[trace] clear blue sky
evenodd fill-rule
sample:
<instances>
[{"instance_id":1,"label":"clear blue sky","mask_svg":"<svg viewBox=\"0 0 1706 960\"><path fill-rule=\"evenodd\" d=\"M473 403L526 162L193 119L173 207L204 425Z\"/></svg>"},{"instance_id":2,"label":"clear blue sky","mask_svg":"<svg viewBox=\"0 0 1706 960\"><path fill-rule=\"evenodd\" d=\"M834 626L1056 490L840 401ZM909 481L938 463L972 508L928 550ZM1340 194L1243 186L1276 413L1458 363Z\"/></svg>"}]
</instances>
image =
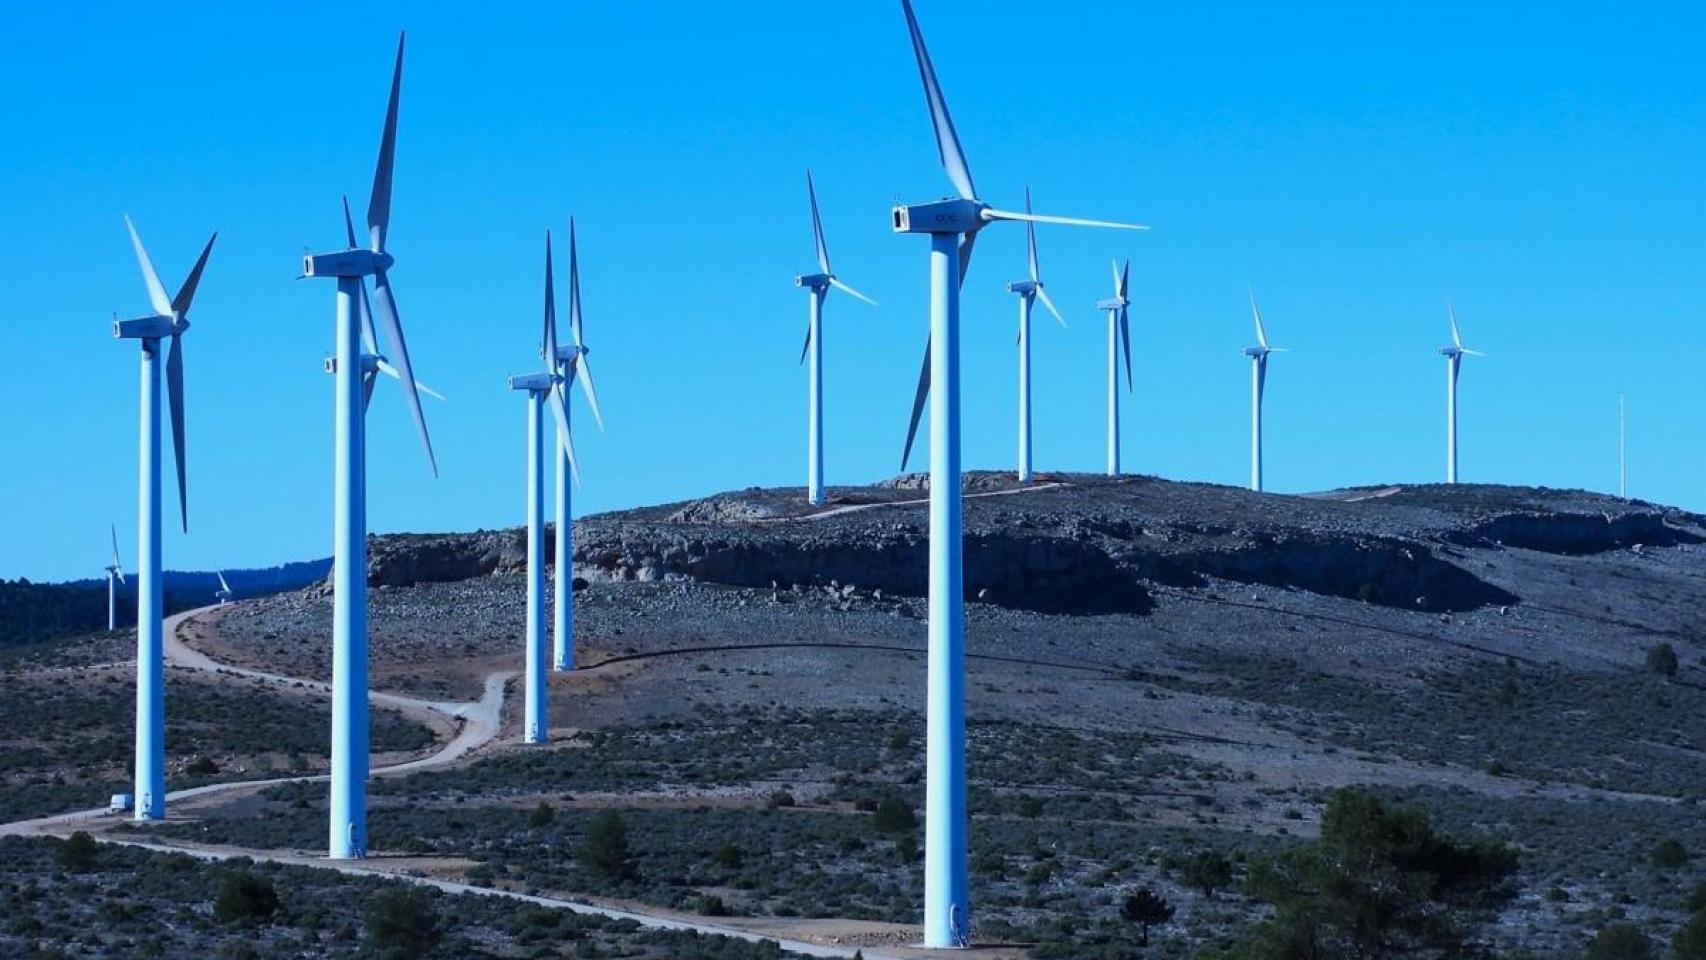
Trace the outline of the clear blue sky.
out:
<instances>
[{"instance_id":1,"label":"clear blue sky","mask_svg":"<svg viewBox=\"0 0 1706 960\"><path fill-rule=\"evenodd\" d=\"M791 277L813 265L803 170L814 170L836 270L883 307L832 296L826 314L829 482L866 482L895 473L927 318L926 241L889 232L890 203L946 194L897 2L856 3L31 5L10 11L0 46L0 282L7 308L0 445L0 576L57 579L99 574L109 518L134 564L137 346L110 339L110 318L143 314L147 302L120 218L129 211L174 290L210 229L221 231L187 336L192 533L181 535L168 498L166 560L172 568L262 565L330 552L332 284L294 279L302 249L340 246L339 195L365 205L397 29L409 29L392 235L399 299L419 376L451 398L427 403L443 477L431 480L395 384L383 383L371 414L370 518L375 531L493 528L523 521L523 405L504 380L535 365L543 232L580 216L587 327L610 433L599 437L577 399L582 513L681 498L739 486L803 484L805 376L796 364L807 304ZM1136 391L1125 398L1127 468L1174 478L1241 484L1247 478L1249 285L1256 288L1276 344L1268 397L1269 485L1282 492L1441 478L1445 296L1454 296L1468 341L1491 356L1467 361L1462 388L1463 479L1615 489L1617 392L1629 393L1632 490L1636 495L1702 509L1706 448L1697 344L1705 299L1706 9L1696 2L1643 4L1207 5L918 0L920 17L982 193L1012 206L1030 181L1040 211L1151 222L1150 234L1041 228L1043 274L1072 326L1036 326L1038 468L1094 471L1102 466L1104 329L1109 257L1132 257ZM1005 469L1014 459L1014 303L1002 284L1023 274L1023 229L997 225L984 234L964 297L966 464Z\"/></svg>"}]
</instances>

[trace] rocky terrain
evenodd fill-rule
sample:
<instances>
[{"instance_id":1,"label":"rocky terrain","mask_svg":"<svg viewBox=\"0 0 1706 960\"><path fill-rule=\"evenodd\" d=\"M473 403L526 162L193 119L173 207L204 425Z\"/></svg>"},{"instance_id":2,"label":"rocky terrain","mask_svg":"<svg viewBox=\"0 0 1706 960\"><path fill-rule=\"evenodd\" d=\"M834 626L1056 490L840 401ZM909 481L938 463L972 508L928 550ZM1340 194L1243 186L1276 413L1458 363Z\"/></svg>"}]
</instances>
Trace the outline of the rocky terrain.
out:
<instances>
[{"instance_id":1,"label":"rocky terrain","mask_svg":"<svg viewBox=\"0 0 1706 960\"><path fill-rule=\"evenodd\" d=\"M1131 956L1120 904L1137 889L1162 895L1176 911L1155 933L1164 956L1234 953L1268 913L1260 877L1316 840L1333 790L1351 788L1422 808L1449 834L1510 845L1518 864L1511 894L1464 923L1475 949L1572 957L1604 929L1631 922L1656 942L1687 920L1706 834L1697 814L1706 789L1706 519L1671 508L1580 492L1463 485L1372 488L1292 497L1134 477L1046 476L1020 489L1003 474L968 477L965 518L973 872L980 936L1044 956ZM824 508L807 508L799 490L750 490L576 521L577 671L551 677L552 744L526 749L511 735L461 768L383 780L374 788L373 841L378 848L445 859L445 869L479 884L739 917L788 929L810 922L876 947L914 938L920 896L914 816L922 804L926 517L920 476L869 488L836 488ZM473 700L488 672L521 667L523 578L520 531L373 538L369 563L373 674L376 686L445 699ZM314 679L328 675L330 598L320 586L231 606L190 628L191 643L226 661ZM279 787L154 832L179 840L313 851L324 833L323 787ZM611 810L627 819L634 869L605 874L570 856ZM1230 880L1204 888L1193 862L1224 856Z\"/></svg>"}]
</instances>

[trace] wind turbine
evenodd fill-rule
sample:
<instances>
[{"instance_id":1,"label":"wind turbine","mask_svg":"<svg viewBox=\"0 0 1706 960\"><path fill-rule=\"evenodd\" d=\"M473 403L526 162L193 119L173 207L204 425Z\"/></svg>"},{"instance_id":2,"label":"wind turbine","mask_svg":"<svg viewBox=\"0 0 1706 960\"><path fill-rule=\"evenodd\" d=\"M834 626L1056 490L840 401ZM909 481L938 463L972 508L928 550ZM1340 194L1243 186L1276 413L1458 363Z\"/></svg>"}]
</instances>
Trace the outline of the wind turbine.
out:
<instances>
[{"instance_id":1,"label":"wind turbine","mask_svg":"<svg viewBox=\"0 0 1706 960\"><path fill-rule=\"evenodd\" d=\"M553 664L554 671L573 671L575 662L573 618L572 531L570 475L576 473L567 428L558 434L556 486L555 599ZM578 267L578 256L575 219L570 217L570 322L573 344L559 345L546 353L555 356L554 372L561 378L559 392L566 393L569 384L578 379L600 431L605 430L588 360L590 349L584 343ZM547 336L555 343L554 302L548 293L547 302L552 315L547 324ZM570 423L566 395L559 414L563 425ZM551 270L547 254L547 280Z\"/></svg>"},{"instance_id":2,"label":"wind turbine","mask_svg":"<svg viewBox=\"0 0 1706 960\"><path fill-rule=\"evenodd\" d=\"M544 565L542 408L548 398L556 424L559 448L564 453L571 473L578 479L563 393L564 378L558 373L559 355L556 334L551 238L546 232L544 326L540 354L547 368L544 372L509 378L509 389L527 393L527 469L526 490L527 538L526 633L523 730L526 743L544 743L548 738L546 667Z\"/></svg>"},{"instance_id":3,"label":"wind turbine","mask_svg":"<svg viewBox=\"0 0 1706 960\"><path fill-rule=\"evenodd\" d=\"M221 570L215 572L221 587L215 593L215 597L219 604L223 605L229 602L233 598L233 593Z\"/></svg>"},{"instance_id":4,"label":"wind turbine","mask_svg":"<svg viewBox=\"0 0 1706 960\"><path fill-rule=\"evenodd\" d=\"M964 653L959 376L959 295L977 233L992 221L1015 220L1140 229L1129 225L997 210L977 197L967 163L909 0L901 0L942 163L958 197L920 204L895 206L891 213L894 232L930 234L931 328L902 460L904 470L927 395L931 395L930 481L925 891L925 946L960 947L969 942L971 926L966 854L967 846L964 716Z\"/></svg>"},{"instance_id":5,"label":"wind turbine","mask_svg":"<svg viewBox=\"0 0 1706 960\"><path fill-rule=\"evenodd\" d=\"M1252 391L1251 490L1259 492L1263 490L1263 425L1262 404L1264 395L1266 368L1269 354L1277 352L1287 352L1287 348L1276 348L1269 345L1261 315L1252 290L1250 298L1258 345L1246 348L1244 354L1252 359Z\"/></svg>"},{"instance_id":6,"label":"wind turbine","mask_svg":"<svg viewBox=\"0 0 1706 960\"><path fill-rule=\"evenodd\" d=\"M1019 371L1018 482L1029 482L1032 478L1032 471L1030 347L1030 319L1033 302L1039 298L1062 327L1066 326L1063 316L1049 297L1041 280L1036 249L1034 223L1026 220L1029 279L1007 284L1007 290L1019 296L1019 330L1018 335ZM1027 185L1025 192L1026 213L1031 214L1030 190Z\"/></svg>"},{"instance_id":7,"label":"wind turbine","mask_svg":"<svg viewBox=\"0 0 1706 960\"><path fill-rule=\"evenodd\" d=\"M147 288L154 315L114 322L114 338L141 340L138 591L137 596L137 691L135 749L135 819L157 820L165 817L165 760L164 741L162 560L161 556L160 427L161 340L171 338L165 373L183 531L187 532L187 503L182 336L189 328L188 313L217 234L211 236L176 296L169 299L132 222L124 218Z\"/></svg>"},{"instance_id":8,"label":"wind turbine","mask_svg":"<svg viewBox=\"0 0 1706 960\"><path fill-rule=\"evenodd\" d=\"M1627 489L1626 432L1625 427L1625 396L1620 392L1619 401L1619 497L1624 499L1628 498Z\"/></svg>"},{"instance_id":9,"label":"wind turbine","mask_svg":"<svg viewBox=\"0 0 1706 960\"><path fill-rule=\"evenodd\" d=\"M1483 353L1464 347L1452 304L1448 301L1448 311L1452 340L1452 344L1439 349L1439 353L1447 359L1447 482L1455 484L1458 480L1457 384L1461 362L1464 356L1486 357Z\"/></svg>"},{"instance_id":10,"label":"wind turbine","mask_svg":"<svg viewBox=\"0 0 1706 960\"><path fill-rule=\"evenodd\" d=\"M112 552L112 563L105 568L107 576L109 597L108 612L108 632L117 631L117 586L125 583L118 547L115 524L111 526Z\"/></svg>"},{"instance_id":11,"label":"wind turbine","mask_svg":"<svg viewBox=\"0 0 1706 960\"><path fill-rule=\"evenodd\" d=\"M796 276L795 285L810 291L808 328L800 359L801 364L810 356L808 403L808 503L820 506L824 501L822 445L822 333L821 326L822 306L830 288L835 287L874 306L876 302L840 280L831 270L811 176L808 169L807 178L815 246L820 273Z\"/></svg>"},{"instance_id":12,"label":"wind turbine","mask_svg":"<svg viewBox=\"0 0 1706 960\"><path fill-rule=\"evenodd\" d=\"M361 858L366 852L365 789L368 771L368 712L366 590L365 408L374 373L393 363L435 477L437 469L388 273L395 261L386 247L390 214L396 131L405 41L400 37L367 217L371 247L357 248L350 230L350 247L338 252L304 256L304 277L331 277L336 279L336 357L326 365L337 376L335 409L333 675L329 837L329 857L336 859ZM363 350L363 327L372 320L365 303L365 277L374 276L378 318L391 354L388 361Z\"/></svg>"},{"instance_id":13,"label":"wind turbine","mask_svg":"<svg viewBox=\"0 0 1706 960\"><path fill-rule=\"evenodd\" d=\"M1123 268L1116 262L1113 264L1114 296L1097 302L1097 308L1108 312L1107 411L1107 476L1116 476L1121 472L1120 451L1120 412L1117 388L1119 348L1123 345L1128 393L1132 388L1132 374L1128 314L1128 304L1129 258Z\"/></svg>"}]
</instances>

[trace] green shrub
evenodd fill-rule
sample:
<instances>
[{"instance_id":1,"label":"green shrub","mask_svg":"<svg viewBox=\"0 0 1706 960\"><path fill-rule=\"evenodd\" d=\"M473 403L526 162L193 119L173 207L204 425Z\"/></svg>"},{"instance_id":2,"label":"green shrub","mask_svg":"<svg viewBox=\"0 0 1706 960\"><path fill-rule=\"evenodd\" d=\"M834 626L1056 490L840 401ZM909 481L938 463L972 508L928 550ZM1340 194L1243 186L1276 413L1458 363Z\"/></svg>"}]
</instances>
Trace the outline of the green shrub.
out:
<instances>
[{"instance_id":1,"label":"green shrub","mask_svg":"<svg viewBox=\"0 0 1706 960\"><path fill-rule=\"evenodd\" d=\"M222 878L213 911L215 919L222 923L255 923L272 917L279 908L279 898L271 880L245 871L236 871L227 874Z\"/></svg>"},{"instance_id":2,"label":"green shrub","mask_svg":"<svg viewBox=\"0 0 1706 960\"><path fill-rule=\"evenodd\" d=\"M1654 956L1653 946L1649 938L1635 925L1628 923L1615 923L1601 929L1589 944L1585 955L1587 960L1651 960Z\"/></svg>"},{"instance_id":3,"label":"green shrub","mask_svg":"<svg viewBox=\"0 0 1706 960\"><path fill-rule=\"evenodd\" d=\"M1657 843L1651 852L1650 857L1652 864L1661 869L1674 869L1685 865L1689 859L1688 851L1681 842L1673 838L1667 838Z\"/></svg>"},{"instance_id":4,"label":"green shrub","mask_svg":"<svg viewBox=\"0 0 1706 960\"><path fill-rule=\"evenodd\" d=\"M894 795L882 798L872 816L872 826L877 832L885 834L901 834L911 832L917 828L917 817L909 804Z\"/></svg>"},{"instance_id":5,"label":"green shrub","mask_svg":"<svg viewBox=\"0 0 1706 960\"><path fill-rule=\"evenodd\" d=\"M1121 906L1120 914L1122 919L1139 927L1141 946L1148 946L1150 929L1153 925L1166 923L1174 917L1175 909L1169 902L1148 888L1141 888L1126 897Z\"/></svg>"},{"instance_id":6,"label":"green shrub","mask_svg":"<svg viewBox=\"0 0 1706 960\"><path fill-rule=\"evenodd\" d=\"M384 891L374 897L365 914L366 950L383 960L414 960L432 952L443 937L440 921L430 895L424 890L414 887L398 886Z\"/></svg>"},{"instance_id":7,"label":"green shrub","mask_svg":"<svg viewBox=\"0 0 1706 960\"><path fill-rule=\"evenodd\" d=\"M538 828L547 826L554 820L555 816L554 808L549 803L542 801L528 814L528 826Z\"/></svg>"},{"instance_id":8,"label":"green shrub","mask_svg":"<svg viewBox=\"0 0 1706 960\"><path fill-rule=\"evenodd\" d=\"M1673 954L1679 960L1706 960L1706 914L1696 913L1677 929L1672 939Z\"/></svg>"},{"instance_id":9,"label":"green shrub","mask_svg":"<svg viewBox=\"0 0 1706 960\"><path fill-rule=\"evenodd\" d=\"M1695 885L1685 897L1683 901L1683 908L1691 913L1697 913L1706 910L1706 881Z\"/></svg>"},{"instance_id":10,"label":"green shrub","mask_svg":"<svg viewBox=\"0 0 1706 960\"><path fill-rule=\"evenodd\" d=\"M580 852L581 862L591 871L607 879L621 881L637 878L638 874L628 841L626 822L616 810L606 810L591 822Z\"/></svg>"},{"instance_id":11,"label":"green shrub","mask_svg":"<svg viewBox=\"0 0 1706 960\"><path fill-rule=\"evenodd\" d=\"M1647 670L1668 678L1674 678L1679 670L1679 660L1674 648L1668 643L1661 643L1647 650L1645 664Z\"/></svg>"},{"instance_id":12,"label":"green shrub","mask_svg":"<svg viewBox=\"0 0 1706 960\"><path fill-rule=\"evenodd\" d=\"M76 831L58 847L57 856L60 866L68 871L79 872L90 870L97 864L99 857L98 844L88 832Z\"/></svg>"},{"instance_id":13,"label":"green shrub","mask_svg":"<svg viewBox=\"0 0 1706 960\"><path fill-rule=\"evenodd\" d=\"M1216 891L1229 885L1232 879L1233 868L1231 862L1225 855L1211 851L1204 851L1193 857L1186 865L1183 872L1183 879L1186 884L1212 899Z\"/></svg>"}]
</instances>

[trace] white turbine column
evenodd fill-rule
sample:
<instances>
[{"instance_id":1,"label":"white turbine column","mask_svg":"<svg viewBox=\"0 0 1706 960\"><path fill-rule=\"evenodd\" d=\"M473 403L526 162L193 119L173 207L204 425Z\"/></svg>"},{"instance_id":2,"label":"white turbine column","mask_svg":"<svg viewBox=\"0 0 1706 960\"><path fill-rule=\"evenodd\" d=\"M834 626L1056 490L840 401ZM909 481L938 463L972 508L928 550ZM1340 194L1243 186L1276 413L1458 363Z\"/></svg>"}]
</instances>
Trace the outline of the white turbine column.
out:
<instances>
[{"instance_id":1,"label":"white turbine column","mask_svg":"<svg viewBox=\"0 0 1706 960\"><path fill-rule=\"evenodd\" d=\"M809 385L808 416L809 420L808 465L808 502L813 505L824 504L822 445L823 418L822 409L822 343L821 310L827 287L812 286L809 299Z\"/></svg>"},{"instance_id":2,"label":"white turbine column","mask_svg":"<svg viewBox=\"0 0 1706 960\"><path fill-rule=\"evenodd\" d=\"M109 569L107 576L109 597L108 612L108 632L117 631L116 583L116 574Z\"/></svg>"},{"instance_id":3,"label":"white turbine column","mask_svg":"<svg viewBox=\"0 0 1706 960\"><path fill-rule=\"evenodd\" d=\"M1263 490L1262 436L1262 409L1265 375L1265 356L1252 356L1252 405L1251 490L1259 492Z\"/></svg>"},{"instance_id":4,"label":"white turbine column","mask_svg":"<svg viewBox=\"0 0 1706 960\"><path fill-rule=\"evenodd\" d=\"M164 732L162 562L161 554L160 427L161 339L153 338L142 341L140 394L141 406L139 473L139 519L137 616L137 695L135 715L134 814L136 820L159 820L165 817L165 765Z\"/></svg>"},{"instance_id":5,"label":"white turbine column","mask_svg":"<svg viewBox=\"0 0 1706 960\"><path fill-rule=\"evenodd\" d=\"M1459 366L1461 359L1460 355L1450 353L1448 357L1447 380L1447 482L1454 484L1458 482L1457 449L1457 423L1456 390Z\"/></svg>"},{"instance_id":6,"label":"white turbine column","mask_svg":"<svg viewBox=\"0 0 1706 960\"><path fill-rule=\"evenodd\" d=\"M365 791L369 768L368 665L367 645L364 397L362 382L364 360L354 304L360 294L360 277L338 277L336 305L335 491L332 728L328 857L335 859L359 859L366 854Z\"/></svg>"},{"instance_id":7,"label":"white turbine column","mask_svg":"<svg viewBox=\"0 0 1706 960\"><path fill-rule=\"evenodd\" d=\"M555 566L554 570L555 592L553 670L570 672L575 667L572 555L571 477L567 453L559 435L553 441L556 457L555 500L556 511Z\"/></svg>"},{"instance_id":8,"label":"white turbine column","mask_svg":"<svg viewBox=\"0 0 1706 960\"><path fill-rule=\"evenodd\" d=\"M931 448L930 466L925 892L925 947L958 947L970 933L967 834L963 646L964 642L959 387L959 237L953 233L932 233L931 272Z\"/></svg>"},{"instance_id":9,"label":"white turbine column","mask_svg":"<svg viewBox=\"0 0 1706 960\"><path fill-rule=\"evenodd\" d=\"M1019 391L1018 478L1019 482L1028 482L1032 480L1031 399L1030 370L1030 317L1034 294L1026 293L1019 297Z\"/></svg>"},{"instance_id":10,"label":"white turbine column","mask_svg":"<svg viewBox=\"0 0 1706 960\"><path fill-rule=\"evenodd\" d=\"M1625 401L1624 394L1619 394L1619 497L1627 500L1626 434L1625 427Z\"/></svg>"},{"instance_id":11,"label":"white turbine column","mask_svg":"<svg viewBox=\"0 0 1706 960\"><path fill-rule=\"evenodd\" d=\"M1117 310L1109 310L1107 383L1108 387L1107 430L1107 476L1118 476L1120 468L1119 403L1117 389Z\"/></svg>"},{"instance_id":12,"label":"white turbine column","mask_svg":"<svg viewBox=\"0 0 1706 960\"><path fill-rule=\"evenodd\" d=\"M524 742L543 743L546 739L546 686L544 620L543 465L541 423L544 391L530 390L527 394L526 414L527 448L526 510L527 531L526 626L524 720L523 726Z\"/></svg>"}]
</instances>

